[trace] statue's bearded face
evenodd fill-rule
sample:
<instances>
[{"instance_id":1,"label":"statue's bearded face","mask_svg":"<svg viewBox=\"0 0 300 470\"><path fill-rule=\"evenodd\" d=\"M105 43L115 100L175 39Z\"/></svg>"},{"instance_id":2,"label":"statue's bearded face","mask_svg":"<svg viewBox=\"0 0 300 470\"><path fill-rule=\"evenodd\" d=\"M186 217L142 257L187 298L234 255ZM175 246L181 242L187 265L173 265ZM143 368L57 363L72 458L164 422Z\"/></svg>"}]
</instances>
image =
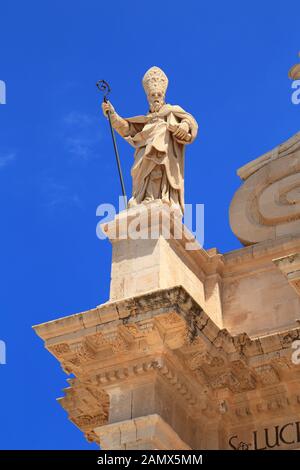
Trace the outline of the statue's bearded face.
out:
<instances>
[{"instance_id":1,"label":"statue's bearded face","mask_svg":"<svg viewBox=\"0 0 300 470\"><path fill-rule=\"evenodd\" d=\"M160 91L156 90L151 92L147 95L148 100L151 113L152 112L158 112L165 102L165 98L164 94Z\"/></svg>"}]
</instances>

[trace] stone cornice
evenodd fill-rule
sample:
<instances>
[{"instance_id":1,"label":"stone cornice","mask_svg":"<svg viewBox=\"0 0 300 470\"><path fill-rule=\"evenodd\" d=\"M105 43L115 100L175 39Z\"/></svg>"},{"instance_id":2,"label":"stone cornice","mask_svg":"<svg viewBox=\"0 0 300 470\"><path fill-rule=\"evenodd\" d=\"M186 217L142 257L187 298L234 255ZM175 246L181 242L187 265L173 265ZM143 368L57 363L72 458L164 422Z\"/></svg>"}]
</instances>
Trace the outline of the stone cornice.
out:
<instances>
[{"instance_id":1,"label":"stone cornice","mask_svg":"<svg viewBox=\"0 0 300 470\"><path fill-rule=\"evenodd\" d=\"M184 408L187 418L203 424L208 420L216 423L221 419L225 425L237 425L240 420L251 421L255 416L292 410L300 411L300 391L299 387L300 367L292 363L292 342L300 337L300 327L251 339L246 333L232 335L225 329L219 329L201 307L182 287L178 286L153 292L131 299L108 303L86 312L34 327L37 334L45 340L46 348L58 359L66 373L73 373L77 378L69 380L70 387L65 390L65 396L58 401L68 413L71 421L82 430L88 440L99 442L99 428L114 422L114 394L122 390L126 397L133 396L131 391L140 386L157 384L158 390L164 390L165 396L173 396L175 404Z\"/></svg>"},{"instance_id":2,"label":"stone cornice","mask_svg":"<svg viewBox=\"0 0 300 470\"><path fill-rule=\"evenodd\" d=\"M231 336L226 329L220 330L196 302L180 285L173 288L152 292L130 299L106 303L90 310L32 327L35 331L46 343L49 347L60 344L62 340L75 342L77 337L88 336L101 331L106 325L115 328L121 325L154 318L162 313L175 312L182 315L189 327L191 334L202 331L210 342L214 343L222 337L222 349L230 346L227 352L237 353L236 345L240 344L242 335L248 351L250 346L259 342L261 346L257 347L257 351L263 351L263 345L271 338L283 337L289 334L298 335L299 328L289 329L283 332L264 336L251 340L246 334Z\"/></svg>"},{"instance_id":3,"label":"stone cornice","mask_svg":"<svg viewBox=\"0 0 300 470\"><path fill-rule=\"evenodd\" d=\"M242 180L246 180L250 176L264 166L272 161L282 157L284 157L294 152L300 148L300 132L298 132L287 140L270 151L255 159L251 161L242 167L237 170L237 174Z\"/></svg>"},{"instance_id":4,"label":"stone cornice","mask_svg":"<svg viewBox=\"0 0 300 470\"><path fill-rule=\"evenodd\" d=\"M300 251L300 235L289 235L287 236L283 236L275 240L266 240L250 246L241 248L224 254L223 257L224 265L223 274L223 278L235 275L245 275L249 276L257 272L257 270L266 271L273 269L272 263L273 259L284 256L284 254L288 255L297 251Z\"/></svg>"}]
</instances>

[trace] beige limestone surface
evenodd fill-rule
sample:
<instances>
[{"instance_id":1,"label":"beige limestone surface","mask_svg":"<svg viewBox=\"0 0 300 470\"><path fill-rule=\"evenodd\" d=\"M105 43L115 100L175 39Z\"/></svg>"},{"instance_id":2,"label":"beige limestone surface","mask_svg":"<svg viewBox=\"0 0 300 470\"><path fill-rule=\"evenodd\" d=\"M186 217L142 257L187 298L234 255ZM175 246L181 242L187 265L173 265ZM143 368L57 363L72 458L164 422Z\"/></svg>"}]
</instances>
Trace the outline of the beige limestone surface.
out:
<instances>
[{"instance_id":1,"label":"beige limestone surface","mask_svg":"<svg viewBox=\"0 0 300 470\"><path fill-rule=\"evenodd\" d=\"M299 132L290 139L269 152L239 169L238 174L244 181L243 185L238 189L231 203L230 210L230 223L233 231L243 244L247 245L267 240L273 240L293 234L300 234L300 134Z\"/></svg>"},{"instance_id":2,"label":"beige limestone surface","mask_svg":"<svg viewBox=\"0 0 300 470\"><path fill-rule=\"evenodd\" d=\"M280 332L251 339L246 333L231 335L227 329L220 329L182 287L173 287L123 300L107 303L92 310L34 327L37 333L45 341L46 347L59 361L66 372L75 374L76 378L69 380L69 387L65 389L65 396L59 400L72 422L82 430L88 440L97 442L105 448L116 449L148 448L163 449L231 449L230 443L237 446L246 439L248 444L253 446L253 432L278 424L300 421L300 366L292 363L291 346L293 340L300 337L300 327L289 328ZM299 448L299 443L295 437L293 443L280 443L281 448Z\"/></svg>"},{"instance_id":3,"label":"beige limestone surface","mask_svg":"<svg viewBox=\"0 0 300 470\"><path fill-rule=\"evenodd\" d=\"M107 302L87 311L35 326L35 331L43 340L48 351L55 356L67 374L74 374L59 401L68 414L69 418L84 434L86 438L107 449L300 449L300 351L298 362L294 346L300 339L300 234L298 222L299 133L293 138L272 152L242 168L239 173L245 182L234 198L231 208L231 223L239 239L250 245L222 255L216 249L204 250L184 227L176 213L169 219L165 217L171 204L164 204L160 201L144 205L138 223L142 236L152 228L156 234L155 238L131 237L130 222L136 223L133 208L120 213L114 220L103 227L111 242L113 251L110 298ZM240 217L247 223L247 232L238 222ZM193 250L186 249L188 243L192 243ZM154 219L149 219L149 212L153 213Z\"/></svg>"}]
</instances>

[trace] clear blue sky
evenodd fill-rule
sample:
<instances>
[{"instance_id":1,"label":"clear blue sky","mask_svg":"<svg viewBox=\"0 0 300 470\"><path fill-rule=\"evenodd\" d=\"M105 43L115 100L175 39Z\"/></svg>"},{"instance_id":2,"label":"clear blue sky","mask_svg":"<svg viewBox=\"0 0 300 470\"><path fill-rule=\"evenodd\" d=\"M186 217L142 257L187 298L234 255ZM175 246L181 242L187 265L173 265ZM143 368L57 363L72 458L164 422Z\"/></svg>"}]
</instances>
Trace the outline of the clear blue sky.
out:
<instances>
[{"instance_id":1,"label":"clear blue sky","mask_svg":"<svg viewBox=\"0 0 300 470\"><path fill-rule=\"evenodd\" d=\"M1 310L0 338L7 342L7 366L0 365L0 449L92 449L55 400L66 385L66 376L31 329L32 325L91 308L108 300L111 256L110 243L96 239L96 206L104 202L118 203L119 183L107 124L100 112L101 98L94 84L100 78L108 79L113 90L111 100L121 115L128 116L147 112L147 104L141 84L142 75L152 64L164 68L170 80L168 102L180 105L195 116L199 124L198 140L186 151L186 202L205 204L205 248L216 247L222 252L240 247L229 226L228 209L232 197L240 182L235 171L242 165L272 148L299 131L300 107L291 104L291 84L287 76L288 70L297 60L297 53L300 48L300 0L281 1L261 0L205 2L201 0L187 2L154 0L150 2L137 1L61 0L0 1L0 79L7 83L7 104L0 107L0 173L1 235L0 252L1 285L0 290ZM127 188L130 193L130 169L132 162L132 148L118 140Z\"/></svg>"}]
</instances>

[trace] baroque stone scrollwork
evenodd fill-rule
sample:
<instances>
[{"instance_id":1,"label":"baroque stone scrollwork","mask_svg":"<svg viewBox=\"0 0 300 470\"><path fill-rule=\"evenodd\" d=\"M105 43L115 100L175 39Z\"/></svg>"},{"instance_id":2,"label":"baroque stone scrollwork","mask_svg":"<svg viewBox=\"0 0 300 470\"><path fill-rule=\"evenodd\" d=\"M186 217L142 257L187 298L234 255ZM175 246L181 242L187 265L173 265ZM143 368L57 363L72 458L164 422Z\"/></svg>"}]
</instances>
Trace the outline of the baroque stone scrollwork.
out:
<instances>
[{"instance_id":1,"label":"baroque stone scrollwork","mask_svg":"<svg viewBox=\"0 0 300 470\"><path fill-rule=\"evenodd\" d=\"M251 162L238 170L238 174L245 182L236 193L231 203L230 212L230 223L233 231L243 244L247 245L267 240L273 240L283 235L292 234L300 234L300 132L286 142L259 158Z\"/></svg>"}]
</instances>

